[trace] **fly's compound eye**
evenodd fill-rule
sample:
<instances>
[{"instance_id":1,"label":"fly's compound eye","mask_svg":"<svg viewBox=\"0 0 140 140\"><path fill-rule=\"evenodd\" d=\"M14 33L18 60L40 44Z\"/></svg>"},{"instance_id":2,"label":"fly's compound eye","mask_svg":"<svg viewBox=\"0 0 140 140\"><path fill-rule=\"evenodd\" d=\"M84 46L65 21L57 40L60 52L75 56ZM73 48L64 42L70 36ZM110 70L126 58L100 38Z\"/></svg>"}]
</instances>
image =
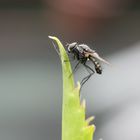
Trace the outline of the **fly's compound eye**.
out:
<instances>
[{"instance_id":1,"label":"fly's compound eye","mask_svg":"<svg viewBox=\"0 0 140 140\"><path fill-rule=\"evenodd\" d=\"M68 48L68 53L71 53L71 49L69 45Z\"/></svg>"},{"instance_id":2,"label":"fly's compound eye","mask_svg":"<svg viewBox=\"0 0 140 140\"><path fill-rule=\"evenodd\" d=\"M68 42L65 46L67 47L67 52L70 53L71 52L70 48L70 44Z\"/></svg>"}]
</instances>

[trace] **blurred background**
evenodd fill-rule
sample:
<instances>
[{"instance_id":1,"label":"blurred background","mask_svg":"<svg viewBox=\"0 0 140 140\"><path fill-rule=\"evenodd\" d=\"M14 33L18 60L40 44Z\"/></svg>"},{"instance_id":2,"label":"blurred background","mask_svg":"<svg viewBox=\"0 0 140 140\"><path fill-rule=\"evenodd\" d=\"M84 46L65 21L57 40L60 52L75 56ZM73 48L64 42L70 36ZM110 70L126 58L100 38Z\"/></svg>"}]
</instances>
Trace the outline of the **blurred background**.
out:
<instances>
[{"instance_id":1,"label":"blurred background","mask_svg":"<svg viewBox=\"0 0 140 140\"><path fill-rule=\"evenodd\" d=\"M99 75L95 74L84 86L81 93L81 98L85 98L87 102L87 117L94 115L95 119L93 123L96 125L94 140L98 140L101 138L104 140L140 140L140 65L140 1L136 0L50 0L0 0L0 140L61 140L61 114L62 92L62 77L60 61L58 56L52 45L51 41L48 39L48 35L55 35L62 41L64 45L75 41L89 45L93 49L97 51L100 55L111 63L112 67L103 64L103 74ZM88 74L81 65L75 75L75 81L80 80ZM72 62L73 68L76 62Z\"/></svg>"}]
</instances>

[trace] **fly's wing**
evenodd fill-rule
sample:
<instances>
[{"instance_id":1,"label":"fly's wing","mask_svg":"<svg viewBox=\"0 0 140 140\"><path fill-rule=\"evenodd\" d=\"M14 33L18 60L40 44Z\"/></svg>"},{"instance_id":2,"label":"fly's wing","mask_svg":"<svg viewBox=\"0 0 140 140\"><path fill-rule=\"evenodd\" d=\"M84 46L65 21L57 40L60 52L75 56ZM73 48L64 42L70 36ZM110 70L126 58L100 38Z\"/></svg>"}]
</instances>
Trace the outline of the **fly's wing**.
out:
<instances>
[{"instance_id":1,"label":"fly's wing","mask_svg":"<svg viewBox=\"0 0 140 140\"><path fill-rule=\"evenodd\" d=\"M90 47L85 44L80 44L79 46L82 48L85 53L94 53L95 51L90 48Z\"/></svg>"},{"instance_id":2,"label":"fly's wing","mask_svg":"<svg viewBox=\"0 0 140 140\"><path fill-rule=\"evenodd\" d=\"M82 48L84 53L88 56L90 56L96 59L98 59L98 60L107 64L109 65L111 64L99 56L97 52L96 51L91 49L90 47L85 44L80 44L79 46Z\"/></svg>"},{"instance_id":3,"label":"fly's wing","mask_svg":"<svg viewBox=\"0 0 140 140\"><path fill-rule=\"evenodd\" d=\"M98 59L98 60L107 64L110 65L110 63L104 59L99 56L98 53L94 52L95 53L91 53L90 56L96 59Z\"/></svg>"}]
</instances>

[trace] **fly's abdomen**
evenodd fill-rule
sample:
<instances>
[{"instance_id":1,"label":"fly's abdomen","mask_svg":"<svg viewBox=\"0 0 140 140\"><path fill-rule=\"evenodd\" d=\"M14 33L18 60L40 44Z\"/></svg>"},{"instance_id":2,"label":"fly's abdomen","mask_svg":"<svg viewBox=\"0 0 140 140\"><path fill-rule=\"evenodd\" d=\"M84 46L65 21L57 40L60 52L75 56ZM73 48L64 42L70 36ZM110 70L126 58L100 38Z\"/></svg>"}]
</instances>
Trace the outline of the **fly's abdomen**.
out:
<instances>
[{"instance_id":1,"label":"fly's abdomen","mask_svg":"<svg viewBox=\"0 0 140 140\"><path fill-rule=\"evenodd\" d=\"M102 74L102 69L100 65L98 65L96 66L95 64L95 69L98 74Z\"/></svg>"},{"instance_id":2,"label":"fly's abdomen","mask_svg":"<svg viewBox=\"0 0 140 140\"><path fill-rule=\"evenodd\" d=\"M91 59L95 66L95 69L98 74L102 74L102 68L99 62L94 59Z\"/></svg>"}]
</instances>

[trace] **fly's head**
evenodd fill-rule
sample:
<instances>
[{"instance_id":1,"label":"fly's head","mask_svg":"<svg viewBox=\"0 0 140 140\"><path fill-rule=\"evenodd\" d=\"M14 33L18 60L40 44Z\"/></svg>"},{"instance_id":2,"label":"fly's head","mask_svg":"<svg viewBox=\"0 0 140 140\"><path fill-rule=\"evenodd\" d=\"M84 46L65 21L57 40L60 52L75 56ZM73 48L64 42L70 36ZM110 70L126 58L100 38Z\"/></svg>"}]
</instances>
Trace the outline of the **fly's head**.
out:
<instances>
[{"instance_id":1,"label":"fly's head","mask_svg":"<svg viewBox=\"0 0 140 140\"><path fill-rule=\"evenodd\" d=\"M74 48L76 47L77 43L78 42L74 42L69 44L68 42L66 45L68 52L68 53L72 53Z\"/></svg>"}]
</instances>

